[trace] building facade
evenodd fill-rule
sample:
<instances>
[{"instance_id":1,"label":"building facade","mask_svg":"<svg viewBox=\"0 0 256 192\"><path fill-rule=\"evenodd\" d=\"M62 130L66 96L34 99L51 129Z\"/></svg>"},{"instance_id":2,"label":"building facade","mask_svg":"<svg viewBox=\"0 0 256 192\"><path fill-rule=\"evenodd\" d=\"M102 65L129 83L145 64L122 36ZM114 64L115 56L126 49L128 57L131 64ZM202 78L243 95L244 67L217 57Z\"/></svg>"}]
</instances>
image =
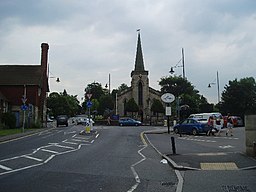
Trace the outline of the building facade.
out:
<instances>
[{"instance_id":1,"label":"building facade","mask_svg":"<svg viewBox=\"0 0 256 192\"><path fill-rule=\"evenodd\" d=\"M22 121L24 114L26 117L26 123L46 122L46 102L47 92L49 92L48 77L48 53L49 45L46 43L41 43L41 65L0 65L0 96L1 100L0 109L0 114L7 112L15 113L16 119L16 127L22 126Z\"/></svg>"},{"instance_id":2,"label":"building facade","mask_svg":"<svg viewBox=\"0 0 256 192\"><path fill-rule=\"evenodd\" d=\"M141 41L140 32L138 32L137 47L135 61L135 65L134 69L131 73L131 86L117 95L117 111L120 117L126 116L130 116L132 115L128 113L125 108L126 104L129 100L133 98L138 106L139 108L139 112L133 116L135 118L140 120L144 123L148 123L153 121L154 114L151 111L151 107L154 99L161 101L161 92L154 89L149 86L149 79L148 77L149 73L146 69L145 71L144 62Z\"/></svg>"}]
</instances>

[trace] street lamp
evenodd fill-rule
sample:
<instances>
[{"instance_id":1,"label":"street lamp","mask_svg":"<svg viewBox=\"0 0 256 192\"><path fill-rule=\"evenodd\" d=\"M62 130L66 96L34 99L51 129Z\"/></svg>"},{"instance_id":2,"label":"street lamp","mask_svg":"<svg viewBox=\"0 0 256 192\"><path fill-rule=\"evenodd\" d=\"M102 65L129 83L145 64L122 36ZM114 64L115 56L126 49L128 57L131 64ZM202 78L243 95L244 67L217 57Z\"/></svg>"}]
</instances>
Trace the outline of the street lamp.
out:
<instances>
[{"instance_id":1,"label":"street lamp","mask_svg":"<svg viewBox=\"0 0 256 192\"><path fill-rule=\"evenodd\" d=\"M217 80L217 81L216 83L215 80L212 82L208 84L208 88L211 88L211 85L215 85L217 83L217 94L218 104L220 101L220 97L219 84L219 79L218 70L217 73L217 78L216 76Z\"/></svg>"},{"instance_id":2,"label":"street lamp","mask_svg":"<svg viewBox=\"0 0 256 192\"><path fill-rule=\"evenodd\" d=\"M54 77L48 77L50 78L56 78L56 80L57 83L61 82L60 81L59 77L56 77L58 78Z\"/></svg>"},{"instance_id":3,"label":"street lamp","mask_svg":"<svg viewBox=\"0 0 256 192\"><path fill-rule=\"evenodd\" d=\"M182 47L182 58L178 61L176 65L172 67L171 68L169 72L172 74L175 72L174 69L174 68L181 67L183 68L183 77L185 80L185 72L184 57L184 50ZM179 65L181 61L182 61L182 65Z\"/></svg>"}]
</instances>

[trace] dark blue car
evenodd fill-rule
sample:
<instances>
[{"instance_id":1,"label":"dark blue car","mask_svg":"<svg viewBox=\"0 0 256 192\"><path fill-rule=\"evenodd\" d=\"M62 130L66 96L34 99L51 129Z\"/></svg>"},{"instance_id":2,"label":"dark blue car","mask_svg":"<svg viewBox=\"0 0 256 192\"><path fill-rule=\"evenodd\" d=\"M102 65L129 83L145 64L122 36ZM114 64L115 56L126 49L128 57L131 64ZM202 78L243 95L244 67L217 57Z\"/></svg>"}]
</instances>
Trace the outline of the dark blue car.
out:
<instances>
[{"instance_id":1,"label":"dark blue car","mask_svg":"<svg viewBox=\"0 0 256 192\"><path fill-rule=\"evenodd\" d=\"M176 125L175 125L173 129L175 133L185 133L189 134L196 135L200 133L207 133L209 131L210 127L205 123L200 122L200 119L192 118L188 118L182 122Z\"/></svg>"},{"instance_id":2,"label":"dark blue car","mask_svg":"<svg viewBox=\"0 0 256 192\"><path fill-rule=\"evenodd\" d=\"M141 125L141 122L133 119L131 118L120 118L119 121L119 125L122 126L137 126Z\"/></svg>"}]
</instances>

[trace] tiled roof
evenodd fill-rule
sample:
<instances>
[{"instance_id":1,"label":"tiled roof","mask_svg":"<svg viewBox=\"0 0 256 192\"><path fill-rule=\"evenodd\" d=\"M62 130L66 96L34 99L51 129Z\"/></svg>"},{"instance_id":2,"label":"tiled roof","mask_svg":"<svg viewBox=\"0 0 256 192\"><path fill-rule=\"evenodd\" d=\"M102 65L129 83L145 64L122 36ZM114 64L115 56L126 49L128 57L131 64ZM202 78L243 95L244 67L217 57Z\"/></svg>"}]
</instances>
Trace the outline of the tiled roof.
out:
<instances>
[{"instance_id":1,"label":"tiled roof","mask_svg":"<svg viewBox=\"0 0 256 192\"><path fill-rule=\"evenodd\" d=\"M40 85L41 83L41 65L0 65L0 85L25 85L23 84L32 85Z\"/></svg>"}]
</instances>

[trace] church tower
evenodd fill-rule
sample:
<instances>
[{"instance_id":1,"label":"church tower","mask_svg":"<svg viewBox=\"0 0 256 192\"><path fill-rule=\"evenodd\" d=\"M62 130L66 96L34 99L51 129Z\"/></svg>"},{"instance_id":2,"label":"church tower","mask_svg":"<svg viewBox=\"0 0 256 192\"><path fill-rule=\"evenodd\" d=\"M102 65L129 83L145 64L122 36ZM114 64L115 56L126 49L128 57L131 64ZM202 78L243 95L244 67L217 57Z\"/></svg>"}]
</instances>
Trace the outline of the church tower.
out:
<instances>
[{"instance_id":1,"label":"church tower","mask_svg":"<svg viewBox=\"0 0 256 192\"><path fill-rule=\"evenodd\" d=\"M149 115L146 113L149 113L147 109L148 107L147 99L149 98L148 92L149 94L149 86L148 71L145 70L144 63L142 48L141 43L140 31L138 31L137 47L135 61L135 67L133 71L131 73L131 82L132 92L132 96L139 107L139 115L141 118L142 121L145 116L145 115Z\"/></svg>"},{"instance_id":2,"label":"church tower","mask_svg":"<svg viewBox=\"0 0 256 192\"><path fill-rule=\"evenodd\" d=\"M130 99L134 99L139 108L139 110L137 114L136 114L134 118L135 118L146 124L150 121L150 123L153 117L151 111L151 106L154 99L160 100L160 92L154 89L149 86L149 80L148 75L149 73L146 69L145 71L144 62L142 49L140 32L138 29L137 47L136 49L135 64L134 69L131 73L131 86L117 95L117 113L118 113L120 117L132 115L127 112L125 108L126 104Z\"/></svg>"}]
</instances>

